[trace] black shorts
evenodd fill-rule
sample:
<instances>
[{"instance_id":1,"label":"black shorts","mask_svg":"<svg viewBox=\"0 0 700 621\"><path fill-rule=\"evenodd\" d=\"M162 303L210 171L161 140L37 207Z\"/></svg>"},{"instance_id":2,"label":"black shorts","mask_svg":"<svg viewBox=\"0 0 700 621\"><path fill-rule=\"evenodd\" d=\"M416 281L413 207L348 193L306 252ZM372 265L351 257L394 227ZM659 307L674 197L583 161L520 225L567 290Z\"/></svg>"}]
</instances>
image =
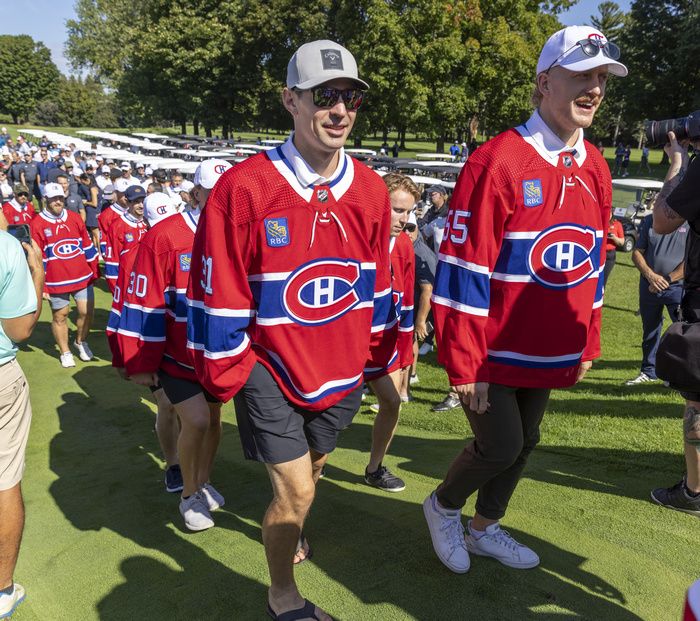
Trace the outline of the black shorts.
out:
<instances>
[{"instance_id":1,"label":"black shorts","mask_svg":"<svg viewBox=\"0 0 700 621\"><path fill-rule=\"evenodd\" d=\"M174 377L159 368L158 373L159 382L169 400L173 404L178 404L202 392L205 398L208 403L219 403L219 400L203 388L199 383L179 378Z\"/></svg>"},{"instance_id":2,"label":"black shorts","mask_svg":"<svg viewBox=\"0 0 700 621\"><path fill-rule=\"evenodd\" d=\"M149 390L153 393L157 392L157 391L162 389L162 385L161 387L160 383L157 383L149 386Z\"/></svg>"},{"instance_id":3,"label":"black shorts","mask_svg":"<svg viewBox=\"0 0 700 621\"><path fill-rule=\"evenodd\" d=\"M689 401L693 401L700 402L700 392L693 392L679 391L681 396L686 400Z\"/></svg>"},{"instance_id":4,"label":"black shorts","mask_svg":"<svg viewBox=\"0 0 700 621\"><path fill-rule=\"evenodd\" d=\"M331 453L336 447L339 432L350 425L361 404L362 388L359 387L327 410L319 412L308 411L289 402L268 370L261 363L256 363L245 386L233 397L240 436L245 458L271 464L290 462L302 456L312 449L321 454Z\"/></svg>"}]
</instances>

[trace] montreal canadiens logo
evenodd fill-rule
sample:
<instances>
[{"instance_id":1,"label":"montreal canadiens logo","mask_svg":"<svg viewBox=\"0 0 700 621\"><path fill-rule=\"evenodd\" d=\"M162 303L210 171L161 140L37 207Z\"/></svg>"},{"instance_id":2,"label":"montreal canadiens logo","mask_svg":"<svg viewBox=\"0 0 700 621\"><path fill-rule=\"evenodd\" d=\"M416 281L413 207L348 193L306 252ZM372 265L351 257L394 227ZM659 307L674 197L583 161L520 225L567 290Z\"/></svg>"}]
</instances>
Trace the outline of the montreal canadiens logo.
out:
<instances>
[{"instance_id":1,"label":"montreal canadiens logo","mask_svg":"<svg viewBox=\"0 0 700 621\"><path fill-rule=\"evenodd\" d=\"M214 172L219 175L221 175L225 172L227 168L224 164L218 164L214 166Z\"/></svg>"},{"instance_id":2,"label":"montreal canadiens logo","mask_svg":"<svg viewBox=\"0 0 700 621\"><path fill-rule=\"evenodd\" d=\"M359 262L341 259L319 259L303 265L289 275L282 293L284 311L294 322L304 325L317 325L332 321L347 313L359 303L360 298L355 289L361 275L361 267Z\"/></svg>"},{"instance_id":3,"label":"montreal canadiens logo","mask_svg":"<svg viewBox=\"0 0 700 621\"><path fill-rule=\"evenodd\" d=\"M64 240L57 243L53 246L53 254L58 258L64 260L68 260L80 255L81 251L81 248L78 240L72 239Z\"/></svg>"},{"instance_id":4,"label":"montreal canadiens logo","mask_svg":"<svg viewBox=\"0 0 700 621\"><path fill-rule=\"evenodd\" d=\"M528 270L533 279L546 287L555 288L564 288L576 286L590 277L597 271L596 248L596 233L594 229L573 224L562 224L545 229L536 237L528 255Z\"/></svg>"}]
</instances>

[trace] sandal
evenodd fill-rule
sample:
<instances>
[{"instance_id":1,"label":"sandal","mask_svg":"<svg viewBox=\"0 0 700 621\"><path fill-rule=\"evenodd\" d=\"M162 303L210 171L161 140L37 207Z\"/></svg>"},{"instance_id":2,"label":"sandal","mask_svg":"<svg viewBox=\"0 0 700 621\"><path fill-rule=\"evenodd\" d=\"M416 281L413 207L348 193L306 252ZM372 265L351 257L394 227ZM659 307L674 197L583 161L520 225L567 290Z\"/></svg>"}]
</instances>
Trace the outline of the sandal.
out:
<instances>
[{"instance_id":1,"label":"sandal","mask_svg":"<svg viewBox=\"0 0 700 621\"><path fill-rule=\"evenodd\" d=\"M301 551L303 550L305 546L307 547L305 557L302 559L293 563L294 565L298 565L312 558L313 554L312 550L308 543L308 542L302 530L300 535L297 547L295 552L295 556Z\"/></svg>"},{"instance_id":2,"label":"sandal","mask_svg":"<svg viewBox=\"0 0 700 621\"><path fill-rule=\"evenodd\" d=\"M268 614L274 621L293 621L301 619L313 619L318 621L319 618L317 617L315 612L316 608L315 604L305 599L305 603L303 607L298 609L287 611L278 615L274 613L274 612L268 602L267 609Z\"/></svg>"}]
</instances>

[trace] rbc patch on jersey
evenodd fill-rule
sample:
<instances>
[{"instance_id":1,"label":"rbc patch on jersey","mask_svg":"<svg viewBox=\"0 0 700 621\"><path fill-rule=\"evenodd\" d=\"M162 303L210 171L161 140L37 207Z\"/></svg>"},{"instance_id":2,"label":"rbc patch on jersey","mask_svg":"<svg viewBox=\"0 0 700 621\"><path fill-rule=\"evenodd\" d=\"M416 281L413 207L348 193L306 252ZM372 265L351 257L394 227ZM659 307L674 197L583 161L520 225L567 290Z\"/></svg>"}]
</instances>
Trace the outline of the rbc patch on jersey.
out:
<instances>
[{"instance_id":1,"label":"rbc patch on jersey","mask_svg":"<svg viewBox=\"0 0 700 621\"><path fill-rule=\"evenodd\" d=\"M290 241L289 228L288 230L287 218L277 218L273 219L266 219L264 222L267 241L268 246L273 247L281 247L289 245Z\"/></svg>"},{"instance_id":2,"label":"rbc patch on jersey","mask_svg":"<svg viewBox=\"0 0 700 621\"><path fill-rule=\"evenodd\" d=\"M540 205L544 202L542 186L540 179L535 179L531 180L523 180L523 187L524 205L527 207L535 207Z\"/></svg>"},{"instance_id":3,"label":"rbc patch on jersey","mask_svg":"<svg viewBox=\"0 0 700 621\"><path fill-rule=\"evenodd\" d=\"M130 233L126 233L125 236L126 241L129 242L133 242L134 240L134 238L132 234Z\"/></svg>"},{"instance_id":4,"label":"rbc patch on jersey","mask_svg":"<svg viewBox=\"0 0 700 621\"><path fill-rule=\"evenodd\" d=\"M189 272L191 265L191 253L179 254L179 269L184 272Z\"/></svg>"}]
</instances>

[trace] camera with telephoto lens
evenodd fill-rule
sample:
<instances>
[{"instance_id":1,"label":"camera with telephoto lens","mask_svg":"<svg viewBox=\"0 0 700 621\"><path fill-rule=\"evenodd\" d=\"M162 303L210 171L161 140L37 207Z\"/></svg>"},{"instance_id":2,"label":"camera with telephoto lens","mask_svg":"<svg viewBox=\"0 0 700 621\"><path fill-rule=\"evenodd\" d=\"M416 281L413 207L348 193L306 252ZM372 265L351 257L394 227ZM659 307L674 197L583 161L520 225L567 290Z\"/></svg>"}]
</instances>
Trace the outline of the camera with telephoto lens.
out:
<instances>
[{"instance_id":1,"label":"camera with telephoto lens","mask_svg":"<svg viewBox=\"0 0 700 621\"><path fill-rule=\"evenodd\" d=\"M645 121L645 132L647 142L652 145L665 145L668 141L667 133L673 131L678 141L688 139L692 141L700 140L700 109L685 117L657 121L651 120Z\"/></svg>"}]
</instances>

